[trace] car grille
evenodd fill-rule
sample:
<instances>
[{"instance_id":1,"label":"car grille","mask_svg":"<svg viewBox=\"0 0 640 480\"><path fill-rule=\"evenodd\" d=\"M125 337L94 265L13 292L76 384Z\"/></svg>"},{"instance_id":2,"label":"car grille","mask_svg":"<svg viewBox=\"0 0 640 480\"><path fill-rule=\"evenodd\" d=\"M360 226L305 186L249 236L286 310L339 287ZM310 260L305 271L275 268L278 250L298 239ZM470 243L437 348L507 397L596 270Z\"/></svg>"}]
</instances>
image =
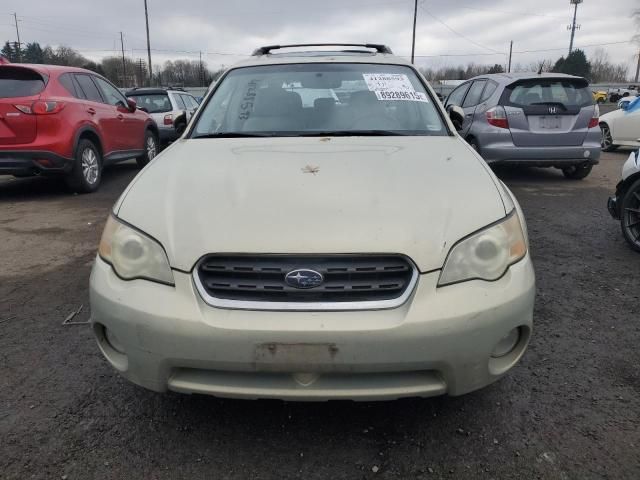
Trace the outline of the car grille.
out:
<instances>
[{"instance_id":1,"label":"car grille","mask_svg":"<svg viewBox=\"0 0 640 480\"><path fill-rule=\"evenodd\" d=\"M197 265L195 273L196 286L205 300L212 305L233 308L266 309L299 309L303 310L324 309L340 310L344 309L389 308L402 304L411 292L417 278L417 270L409 259L401 255L251 255L211 254L202 259ZM297 270L311 270L322 275L323 280L320 285L309 288L297 288L285 280L288 273Z\"/></svg>"}]
</instances>

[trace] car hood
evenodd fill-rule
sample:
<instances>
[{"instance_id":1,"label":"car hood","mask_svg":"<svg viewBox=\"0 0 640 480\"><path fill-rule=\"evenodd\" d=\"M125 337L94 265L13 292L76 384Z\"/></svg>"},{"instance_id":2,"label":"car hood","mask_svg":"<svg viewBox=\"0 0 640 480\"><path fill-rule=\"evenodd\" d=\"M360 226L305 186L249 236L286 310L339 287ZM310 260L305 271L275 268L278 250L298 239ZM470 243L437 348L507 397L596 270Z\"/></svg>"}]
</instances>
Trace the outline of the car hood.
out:
<instances>
[{"instance_id":1,"label":"car hood","mask_svg":"<svg viewBox=\"0 0 640 480\"><path fill-rule=\"evenodd\" d=\"M623 116L624 115L624 111L620 109L617 109L602 115L598 118L600 123L604 122L608 122L616 119Z\"/></svg>"},{"instance_id":2,"label":"car hood","mask_svg":"<svg viewBox=\"0 0 640 480\"><path fill-rule=\"evenodd\" d=\"M173 268L188 271L206 253L398 253L411 257L422 272L441 268L451 246L463 237L505 216L505 208L495 179L481 159L459 137L369 137L192 139L177 141L136 177L114 209L118 217L147 233L163 244Z\"/></svg>"}]
</instances>

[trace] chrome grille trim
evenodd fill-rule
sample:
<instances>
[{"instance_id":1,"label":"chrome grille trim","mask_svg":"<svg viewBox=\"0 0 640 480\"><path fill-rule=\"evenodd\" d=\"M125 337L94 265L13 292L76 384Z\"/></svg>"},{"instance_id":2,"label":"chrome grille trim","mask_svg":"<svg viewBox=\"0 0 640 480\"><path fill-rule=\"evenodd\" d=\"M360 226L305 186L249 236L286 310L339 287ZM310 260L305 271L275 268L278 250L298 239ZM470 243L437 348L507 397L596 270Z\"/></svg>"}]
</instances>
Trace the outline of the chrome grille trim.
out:
<instances>
[{"instance_id":1,"label":"chrome grille trim","mask_svg":"<svg viewBox=\"0 0 640 480\"><path fill-rule=\"evenodd\" d=\"M323 301L313 302L307 301L303 302L289 301L261 301L228 299L220 298L210 295L203 283L199 273L201 264L207 260L208 255L200 259L193 270L192 276L194 285L200 296L208 305L218 308L240 310L269 311L346 311L369 310L382 310L396 308L406 303L415 290L419 276L419 271L412 260L404 256L411 268L411 276L405 289L400 296L391 299L377 300L341 301L337 302ZM357 253L352 255L356 257Z\"/></svg>"}]
</instances>

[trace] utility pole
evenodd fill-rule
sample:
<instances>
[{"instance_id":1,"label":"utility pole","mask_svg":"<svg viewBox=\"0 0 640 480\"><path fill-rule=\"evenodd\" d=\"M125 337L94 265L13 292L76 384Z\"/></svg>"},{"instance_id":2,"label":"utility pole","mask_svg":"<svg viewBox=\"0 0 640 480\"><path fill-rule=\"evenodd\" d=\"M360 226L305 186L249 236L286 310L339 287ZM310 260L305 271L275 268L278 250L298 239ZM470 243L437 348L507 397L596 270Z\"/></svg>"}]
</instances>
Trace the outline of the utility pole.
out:
<instances>
[{"instance_id":1,"label":"utility pole","mask_svg":"<svg viewBox=\"0 0 640 480\"><path fill-rule=\"evenodd\" d=\"M512 58L513 40L511 40L510 43L510 47L509 56L507 73L510 73L511 69Z\"/></svg>"},{"instance_id":2,"label":"utility pole","mask_svg":"<svg viewBox=\"0 0 640 480\"><path fill-rule=\"evenodd\" d=\"M123 82L122 86L127 88L126 82L127 82L125 57L123 39L123 34L124 33L120 32L121 44L122 57L123 75Z\"/></svg>"},{"instance_id":3,"label":"utility pole","mask_svg":"<svg viewBox=\"0 0 640 480\"><path fill-rule=\"evenodd\" d=\"M199 55L199 73L201 86L204 86L204 77L203 72L202 57L202 53L200 50Z\"/></svg>"},{"instance_id":4,"label":"utility pole","mask_svg":"<svg viewBox=\"0 0 640 480\"><path fill-rule=\"evenodd\" d=\"M21 60L21 44L18 24L17 13L14 12L13 16L14 16L16 30L17 38L17 51L18 61L20 64Z\"/></svg>"},{"instance_id":5,"label":"utility pole","mask_svg":"<svg viewBox=\"0 0 640 480\"><path fill-rule=\"evenodd\" d=\"M636 70L634 83L638 83L640 74L640 50L638 54L638 59L637 66Z\"/></svg>"},{"instance_id":6,"label":"utility pole","mask_svg":"<svg viewBox=\"0 0 640 480\"><path fill-rule=\"evenodd\" d=\"M569 55L570 55L573 49L573 47L575 32L577 25L576 26L577 9L579 4L583 2L583 0L570 0L570 4L574 5L574 10L573 21L571 27L571 34L569 50Z\"/></svg>"},{"instance_id":7,"label":"utility pole","mask_svg":"<svg viewBox=\"0 0 640 480\"><path fill-rule=\"evenodd\" d=\"M412 65L414 63L415 51L415 44L416 30L417 14L418 0L414 0L414 11L413 24L412 45L411 61Z\"/></svg>"},{"instance_id":8,"label":"utility pole","mask_svg":"<svg viewBox=\"0 0 640 480\"><path fill-rule=\"evenodd\" d=\"M145 14L146 25L147 47L148 58L149 78L149 86L152 86L152 73L151 52L150 43L149 28L148 11L147 4L147 0L144 0Z\"/></svg>"}]
</instances>

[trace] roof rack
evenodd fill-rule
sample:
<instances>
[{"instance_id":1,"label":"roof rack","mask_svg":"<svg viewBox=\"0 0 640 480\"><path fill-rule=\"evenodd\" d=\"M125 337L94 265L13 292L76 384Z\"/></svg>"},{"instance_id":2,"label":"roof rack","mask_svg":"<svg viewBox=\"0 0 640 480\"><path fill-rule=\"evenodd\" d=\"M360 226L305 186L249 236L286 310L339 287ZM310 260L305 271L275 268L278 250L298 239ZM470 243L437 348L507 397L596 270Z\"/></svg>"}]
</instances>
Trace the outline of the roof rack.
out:
<instances>
[{"instance_id":1,"label":"roof rack","mask_svg":"<svg viewBox=\"0 0 640 480\"><path fill-rule=\"evenodd\" d=\"M274 45L264 46L256 49L252 54L252 56L259 56L269 54L272 50L276 50L285 48L302 47L320 47L335 46L358 47L362 47L376 50L377 53L388 54L392 54L391 50L388 46L381 44L367 44L345 43L311 43L307 44L298 44Z\"/></svg>"}]
</instances>

